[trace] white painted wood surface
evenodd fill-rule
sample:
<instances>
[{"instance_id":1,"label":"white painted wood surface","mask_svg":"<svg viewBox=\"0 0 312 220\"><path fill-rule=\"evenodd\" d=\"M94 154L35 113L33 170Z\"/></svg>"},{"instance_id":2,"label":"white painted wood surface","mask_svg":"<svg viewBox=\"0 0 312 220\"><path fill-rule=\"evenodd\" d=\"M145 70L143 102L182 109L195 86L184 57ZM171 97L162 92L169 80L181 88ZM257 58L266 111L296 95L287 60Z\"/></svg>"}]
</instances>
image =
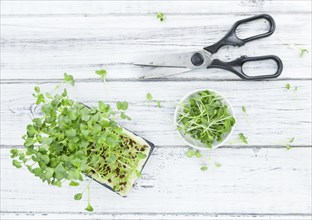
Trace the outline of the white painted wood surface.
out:
<instances>
[{"instance_id":1,"label":"white painted wood surface","mask_svg":"<svg viewBox=\"0 0 312 220\"><path fill-rule=\"evenodd\" d=\"M287 43L311 50L311 1L250 1L1 1L1 159L1 219L295 219L311 219L311 77L311 51L300 58L298 50L290 48ZM21 147L21 137L28 122L37 111L33 106L32 89L37 84L48 91L55 86L65 71L74 75L77 81L75 87L68 89L72 98L93 106L101 99L112 103L119 99L129 101L132 122L123 123L126 127L154 142L157 146L133 192L126 198L120 198L96 183L92 184L92 203L95 209L93 214L82 212L86 203L74 201L73 196L79 189L65 187L61 189L47 186L35 178L24 169L18 170L12 167L8 152L11 146ZM144 81L139 78L149 69L131 65L136 58L143 55L179 51L195 50L215 42L224 35L234 21L259 13L270 13L277 23L277 30L271 37L250 43L241 48L225 47L220 50L220 59L229 60L243 54L248 56L275 54L282 58L285 72L276 81L244 82L232 74L222 70L196 71L153 81ZM184 154L187 148L176 134L172 121L175 104L185 93L198 88L211 88L219 91L229 98L237 117L237 128L231 139L236 139L239 132L245 133L250 144L244 145L239 143L227 144L221 148L205 154L205 159L189 159ZM94 73L98 68L106 68L108 72L108 86L107 90ZM149 91L156 99L161 101L161 108L145 105L145 95ZM155 17L156 11L163 11L167 16L166 22L160 23ZM291 137L295 137L294 147L289 151L283 146ZM299 88L297 92L283 88L287 82ZM206 163L210 164L208 172L200 172L199 167ZM247 106L247 115L241 112L241 105ZM222 164L221 168L214 168L214 161Z\"/></svg>"}]
</instances>

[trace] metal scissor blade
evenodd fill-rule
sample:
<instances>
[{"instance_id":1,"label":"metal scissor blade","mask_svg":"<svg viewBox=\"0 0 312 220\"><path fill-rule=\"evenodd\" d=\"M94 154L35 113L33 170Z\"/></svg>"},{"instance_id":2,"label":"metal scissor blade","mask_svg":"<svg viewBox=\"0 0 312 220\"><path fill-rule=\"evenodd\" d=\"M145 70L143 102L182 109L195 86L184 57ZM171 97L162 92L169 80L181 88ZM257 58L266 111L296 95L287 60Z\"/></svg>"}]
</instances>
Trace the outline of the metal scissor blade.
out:
<instances>
[{"instance_id":1,"label":"metal scissor blade","mask_svg":"<svg viewBox=\"0 0 312 220\"><path fill-rule=\"evenodd\" d=\"M176 68L168 67L157 67L148 72L147 74L140 78L145 79L149 79L160 78L173 75L180 73L186 72L192 70L187 68L181 67L174 67Z\"/></svg>"},{"instance_id":2,"label":"metal scissor blade","mask_svg":"<svg viewBox=\"0 0 312 220\"><path fill-rule=\"evenodd\" d=\"M191 52L179 53L167 55L152 56L146 57L134 63L134 64L139 65L151 66L162 67L171 67L188 68L192 69L197 68L206 68L211 62L212 61L210 53L204 50L200 50L200 51ZM198 65L194 65L191 60L194 54L200 54L203 60L202 64Z\"/></svg>"}]
</instances>

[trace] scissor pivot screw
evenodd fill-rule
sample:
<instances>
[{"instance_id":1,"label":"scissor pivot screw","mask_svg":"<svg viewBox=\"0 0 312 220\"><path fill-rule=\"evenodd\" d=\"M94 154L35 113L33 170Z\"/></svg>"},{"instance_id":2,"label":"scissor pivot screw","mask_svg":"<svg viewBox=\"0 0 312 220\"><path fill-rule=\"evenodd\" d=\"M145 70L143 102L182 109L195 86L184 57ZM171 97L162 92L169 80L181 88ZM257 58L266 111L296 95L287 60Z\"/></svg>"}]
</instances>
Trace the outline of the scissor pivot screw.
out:
<instances>
[{"instance_id":1,"label":"scissor pivot screw","mask_svg":"<svg viewBox=\"0 0 312 220\"><path fill-rule=\"evenodd\" d=\"M191 58L191 61L193 65L198 66L202 65L204 61L204 59L203 55L199 53L195 53Z\"/></svg>"}]
</instances>

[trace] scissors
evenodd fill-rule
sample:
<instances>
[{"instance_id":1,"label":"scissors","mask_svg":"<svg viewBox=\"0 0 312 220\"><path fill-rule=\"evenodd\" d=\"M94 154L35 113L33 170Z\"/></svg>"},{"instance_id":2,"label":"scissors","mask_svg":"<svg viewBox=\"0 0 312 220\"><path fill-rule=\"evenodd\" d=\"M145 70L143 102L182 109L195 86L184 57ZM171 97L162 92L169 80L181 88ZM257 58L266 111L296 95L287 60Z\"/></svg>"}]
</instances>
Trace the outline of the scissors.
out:
<instances>
[{"instance_id":1,"label":"scissors","mask_svg":"<svg viewBox=\"0 0 312 220\"><path fill-rule=\"evenodd\" d=\"M272 17L267 14L263 14L236 21L224 37L216 43L206 47L201 50L192 52L181 53L166 55L146 57L134 63L136 65L157 67L141 78L147 79L148 78L158 78L169 72L170 75L178 73L185 72L195 69L200 69L219 68L227 70L235 74L243 80L258 80L275 78L279 76L283 69L283 64L280 58L274 55L257 56L255 57L242 56L232 61L228 62L221 61L220 59L213 59L212 55L218 52L219 48L226 45L241 46L250 41L270 36L275 30L275 23ZM243 39L237 37L236 32L239 25L253 21L259 19L265 19L269 24L269 28L268 32L260 34ZM244 73L243 68L244 64L251 61L262 61L265 60L273 60L277 65L277 69L274 74L250 76Z\"/></svg>"}]
</instances>

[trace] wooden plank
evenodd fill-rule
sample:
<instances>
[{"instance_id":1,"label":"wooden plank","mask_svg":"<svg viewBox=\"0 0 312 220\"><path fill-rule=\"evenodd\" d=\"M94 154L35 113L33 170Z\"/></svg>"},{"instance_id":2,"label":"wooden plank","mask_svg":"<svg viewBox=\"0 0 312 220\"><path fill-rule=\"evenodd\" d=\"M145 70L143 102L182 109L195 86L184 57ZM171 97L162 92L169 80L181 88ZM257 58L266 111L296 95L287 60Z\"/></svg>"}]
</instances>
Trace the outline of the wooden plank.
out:
<instances>
[{"instance_id":1,"label":"wooden plank","mask_svg":"<svg viewBox=\"0 0 312 220\"><path fill-rule=\"evenodd\" d=\"M184 143L178 136L172 121L176 103L187 93L195 89L204 88L217 90L226 96L232 104L237 120L236 128L231 139L237 139L238 133L242 132L248 137L249 145L284 145L290 138L295 137L294 145L302 145L311 146L311 81L274 81L256 82L234 81L206 81L158 82L120 81L108 82L106 90L103 83L99 80L95 82L78 82L75 86L68 89L71 98L89 105L97 105L98 100L103 100L114 105L117 100L127 100L130 107L128 113L132 118L132 122L121 122L125 127L152 141L157 145L166 145L173 146L184 145ZM34 100L32 96L34 83L1 83L1 145L7 145L22 144L20 137L24 134L26 125L29 123L34 112L39 111L33 107ZM162 107L157 109L156 104L150 106L146 105L146 92L151 92L156 100L160 100ZM41 83L42 91L51 91L57 83ZM242 105L246 106L248 115L244 114L241 109ZM285 88L285 83L290 83L291 90ZM298 87L298 92L294 91L294 87Z\"/></svg>"},{"instance_id":2,"label":"wooden plank","mask_svg":"<svg viewBox=\"0 0 312 220\"><path fill-rule=\"evenodd\" d=\"M76 73L78 78L85 79L94 78L94 69L105 68L109 70L108 79L136 79L148 72L149 68L136 67L131 64L141 57L148 55L162 54L197 50L220 39L226 32L234 21L246 16L229 15L225 17L221 15L187 16L172 16L166 23L160 23L152 16L130 16L86 17L45 17L3 18L2 23L1 47L2 55L1 65L2 69L2 80L21 79L54 79L58 77L57 73L61 73L65 71ZM311 25L310 15L274 15L278 28L275 35L271 37L252 42L241 48L223 47L217 56L224 60L232 60L241 55L255 56L274 54L280 56L284 63L285 68L280 78L302 78L311 79L311 53L307 53L302 58L298 49L293 49L286 45L285 42L299 44L297 47L311 49ZM188 73L174 76L173 79L238 79L235 75L223 70L208 70L203 71L195 71L192 75ZM263 66L256 62L253 70L262 70ZM266 70L273 72L274 66L267 66Z\"/></svg>"},{"instance_id":3,"label":"wooden plank","mask_svg":"<svg viewBox=\"0 0 312 220\"><path fill-rule=\"evenodd\" d=\"M129 1L1 1L2 6L1 11L2 16L29 16L38 15L42 16L61 15L75 15L98 16L104 16L108 14L125 14L129 15L138 14L153 14L159 11L165 12L167 14L227 14L249 14L265 12L266 13L304 13L311 12L311 5L310 1L259 1L250 1L246 0L242 1L213 1L209 0L209 1Z\"/></svg>"},{"instance_id":4,"label":"wooden plank","mask_svg":"<svg viewBox=\"0 0 312 220\"><path fill-rule=\"evenodd\" d=\"M190 214L183 214L179 213L169 214L142 214L135 213L137 214L118 214L110 213L112 214L103 213L99 214L91 213L92 214L84 213L77 214L69 213L56 214L46 213L22 213L17 212L13 213L1 213L2 219L9 220L13 219L34 220L56 219L77 220L96 220L103 219L126 220L135 220L139 219L150 220L187 220L191 219L202 220L238 220L236 219L245 220L265 220L269 219L276 220L310 220L312 215L303 215L299 214L295 215L285 215L267 214L263 215L249 214L245 215L239 214L206 214L202 213Z\"/></svg>"},{"instance_id":5,"label":"wooden plank","mask_svg":"<svg viewBox=\"0 0 312 220\"><path fill-rule=\"evenodd\" d=\"M137 183L133 190L127 198L123 198L115 194L96 183L91 184L91 200L95 210L94 214L103 215L142 214L147 213L160 215L179 213L179 214L216 215L222 214L233 215L240 213L244 215L293 214L311 215L311 148L295 148L291 150L271 148L261 149L218 149L205 154L203 158L188 158L184 155L186 148L162 148L157 147L144 169L142 177ZM1 179L2 183L1 190L1 211L5 213L30 213L49 214L66 213L76 214L81 213L86 205L86 197L79 201L73 200L73 195L82 190L87 182L76 188L72 188L65 186L61 188L50 187L33 176L25 169L17 169L12 166L9 156L9 149L1 149ZM201 165L206 164L208 156L210 163L208 171L203 173L200 169ZM217 161L222 165L219 169L213 165Z\"/></svg>"}]
</instances>

